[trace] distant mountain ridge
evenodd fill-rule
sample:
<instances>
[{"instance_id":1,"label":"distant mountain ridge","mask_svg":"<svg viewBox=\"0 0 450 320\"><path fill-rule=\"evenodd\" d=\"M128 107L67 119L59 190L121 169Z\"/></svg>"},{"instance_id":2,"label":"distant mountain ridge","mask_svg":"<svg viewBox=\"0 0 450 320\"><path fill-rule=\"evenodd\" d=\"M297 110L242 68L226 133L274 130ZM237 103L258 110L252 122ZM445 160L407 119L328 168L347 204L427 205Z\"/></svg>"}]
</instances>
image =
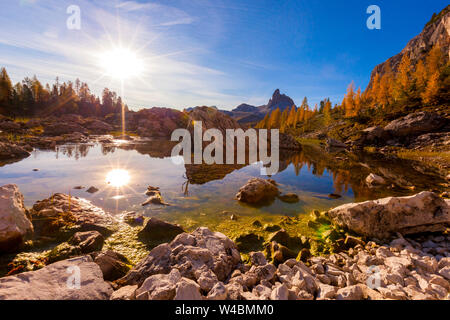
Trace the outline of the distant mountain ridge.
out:
<instances>
[{"instance_id":1,"label":"distant mountain ridge","mask_svg":"<svg viewBox=\"0 0 450 320\"><path fill-rule=\"evenodd\" d=\"M278 108L283 112L286 108L290 108L295 104L293 100L288 96L284 94L281 94L279 89L276 89L266 105L259 106L255 106L244 103L238 106L231 111L222 111L222 112L236 120L242 124L248 124L258 122L264 118L267 113L269 113Z\"/></svg>"}]
</instances>

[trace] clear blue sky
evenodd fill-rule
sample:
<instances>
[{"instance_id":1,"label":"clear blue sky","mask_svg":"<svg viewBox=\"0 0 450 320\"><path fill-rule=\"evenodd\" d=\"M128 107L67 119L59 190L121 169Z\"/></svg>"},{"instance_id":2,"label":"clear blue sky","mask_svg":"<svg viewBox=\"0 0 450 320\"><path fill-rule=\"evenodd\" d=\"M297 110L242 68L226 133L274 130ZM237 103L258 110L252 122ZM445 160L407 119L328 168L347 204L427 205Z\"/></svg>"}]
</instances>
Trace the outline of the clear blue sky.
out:
<instances>
[{"instance_id":1,"label":"clear blue sky","mask_svg":"<svg viewBox=\"0 0 450 320\"><path fill-rule=\"evenodd\" d=\"M323 1L315 0L276 1L255 0L249 1L224 0L220 1L186 0L143 1L29 0L2 0L0 16L0 66L5 66L14 82L35 74L45 82L52 82L58 74L62 80L80 79L89 83L94 92L99 94L106 85L121 93L120 81L105 76L99 60L115 47L126 47L135 52L144 63L140 77L125 82L124 91L125 101L133 108L160 106L181 108L199 105L214 105L229 110L242 102L258 105L266 103L273 91L277 88L292 97L298 105L306 95L312 105L325 97L330 97L334 103L341 100L351 80L364 89L374 66L401 51L408 41L420 32L433 13L442 10L448 3L442 0L371 0ZM368 30L366 8L373 3L381 8L381 30ZM67 30L67 7L74 4L81 8L81 30Z\"/></svg>"}]
</instances>

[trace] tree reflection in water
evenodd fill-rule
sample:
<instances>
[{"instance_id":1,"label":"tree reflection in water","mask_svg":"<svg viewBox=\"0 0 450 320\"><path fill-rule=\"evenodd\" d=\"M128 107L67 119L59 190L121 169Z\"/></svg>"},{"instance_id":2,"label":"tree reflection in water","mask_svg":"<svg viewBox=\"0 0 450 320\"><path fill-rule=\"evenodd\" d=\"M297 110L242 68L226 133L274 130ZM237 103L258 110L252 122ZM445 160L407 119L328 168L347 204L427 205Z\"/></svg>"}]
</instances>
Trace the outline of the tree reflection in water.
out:
<instances>
[{"instance_id":1,"label":"tree reflection in water","mask_svg":"<svg viewBox=\"0 0 450 320\"><path fill-rule=\"evenodd\" d=\"M343 151L336 153L327 152L318 146L304 145L301 151L293 151L281 150L280 157L279 173L283 172L292 165L293 171L297 177L301 175L302 170L306 164L307 171L318 177L329 175L333 181L334 193L339 194L347 193L351 189L357 201L378 198L389 195L407 195L423 190L429 190L431 185L436 186L444 182L438 173L434 171L431 167L426 170L418 170L418 163L409 160L386 158L380 154L354 153ZM183 193L188 196L189 184L200 185L216 180L221 180L230 173L250 165L247 160L246 164L234 165L185 164L185 181L182 186ZM134 150L141 154L148 155L153 158L170 158L172 148L178 143L165 140L155 140L142 143L129 143L117 145L112 143L101 143L101 151L104 156L115 152L117 148L125 150ZM73 157L77 160L87 156L93 144L74 144L59 147L56 156L60 152L69 158ZM396 186L389 186L381 188L370 188L365 184L365 179L371 172L383 176ZM420 166L425 166L422 162ZM411 190L411 186L416 187Z\"/></svg>"}]
</instances>

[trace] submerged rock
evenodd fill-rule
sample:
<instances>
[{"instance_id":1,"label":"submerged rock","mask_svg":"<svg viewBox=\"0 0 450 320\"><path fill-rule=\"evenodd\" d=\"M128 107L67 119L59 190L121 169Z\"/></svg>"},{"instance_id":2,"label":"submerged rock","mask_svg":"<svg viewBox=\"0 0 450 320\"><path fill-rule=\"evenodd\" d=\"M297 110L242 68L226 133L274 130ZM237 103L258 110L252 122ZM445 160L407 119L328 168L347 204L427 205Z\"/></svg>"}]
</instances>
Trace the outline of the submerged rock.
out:
<instances>
[{"instance_id":1,"label":"submerged rock","mask_svg":"<svg viewBox=\"0 0 450 320\"><path fill-rule=\"evenodd\" d=\"M239 235L235 240L235 242L239 250L243 251L247 251L256 249L261 248L264 241L264 238L254 233L246 233Z\"/></svg>"},{"instance_id":2,"label":"submerged rock","mask_svg":"<svg viewBox=\"0 0 450 320\"><path fill-rule=\"evenodd\" d=\"M359 203L350 203L333 209L328 212L329 215L337 225L344 227L358 234L365 236L379 238L377 239L386 238L397 232L404 234L410 234L424 232L429 232L444 231L450 224L450 203L431 192L423 192L413 196L405 197L392 197Z\"/></svg>"},{"instance_id":3,"label":"submerged rock","mask_svg":"<svg viewBox=\"0 0 450 320\"><path fill-rule=\"evenodd\" d=\"M149 197L146 201L142 203L142 206L145 206L150 204L165 205L170 205L166 203L165 203L160 192L159 187L155 187L149 186L145 194Z\"/></svg>"},{"instance_id":4,"label":"submerged rock","mask_svg":"<svg viewBox=\"0 0 450 320\"><path fill-rule=\"evenodd\" d=\"M299 196L297 194L291 193L287 193L289 194L280 195L279 198L282 201L288 203L298 203L299 201Z\"/></svg>"},{"instance_id":5,"label":"submerged rock","mask_svg":"<svg viewBox=\"0 0 450 320\"><path fill-rule=\"evenodd\" d=\"M385 179L379 176L372 173L368 175L365 180L367 185L370 187L370 186L385 185L386 183Z\"/></svg>"},{"instance_id":6,"label":"submerged rock","mask_svg":"<svg viewBox=\"0 0 450 320\"><path fill-rule=\"evenodd\" d=\"M93 186L92 186L85 191L92 194L95 193L99 191L99 189Z\"/></svg>"},{"instance_id":7,"label":"submerged rock","mask_svg":"<svg viewBox=\"0 0 450 320\"><path fill-rule=\"evenodd\" d=\"M10 184L0 187L0 252L11 252L17 250L23 245L24 241L32 236L33 232L33 226L27 214L23 201L23 196L20 192L18 186Z\"/></svg>"},{"instance_id":8,"label":"submerged rock","mask_svg":"<svg viewBox=\"0 0 450 320\"><path fill-rule=\"evenodd\" d=\"M111 285L104 280L102 272L99 266L93 262L91 257L84 256L58 262L47 266L37 271L28 272L17 275L0 278L0 300L108 300L113 292Z\"/></svg>"},{"instance_id":9,"label":"submerged rock","mask_svg":"<svg viewBox=\"0 0 450 320\"><path fill-rule=\"evenodd\" d=\"M122 217L123 221L131 225L142 225L144 222L144 216L134 211L130 211L132 212L126 212L122 214Z\"/></svg>"},{"instance_id":10,"label":"submerged rock","mask_svg":"<svg viewBox=\"0 0 450 320\"><path fill-rule=\"evenodd\" d=\"M253 178L248 181L239 191L236 195L237 200L248 203L252 204L256 204L268 201L272 201L279 193L278 189L275 183L272 183L271 181L259 178Z\"/></svg>"},{"instance_id":11,"label":"submerged rock","mask_svg":"<svg viewBox=\"0 0 450 320\"><path fill-rule=\"evenodd\" d=\"M138 234L138 236L147 240L163 242L164 241L170 241L175 238L179 234L184 232L182 227L178 225L165 222L156 218L152 217L146 222L142 230Z\"/></svg>"}]
</instances>

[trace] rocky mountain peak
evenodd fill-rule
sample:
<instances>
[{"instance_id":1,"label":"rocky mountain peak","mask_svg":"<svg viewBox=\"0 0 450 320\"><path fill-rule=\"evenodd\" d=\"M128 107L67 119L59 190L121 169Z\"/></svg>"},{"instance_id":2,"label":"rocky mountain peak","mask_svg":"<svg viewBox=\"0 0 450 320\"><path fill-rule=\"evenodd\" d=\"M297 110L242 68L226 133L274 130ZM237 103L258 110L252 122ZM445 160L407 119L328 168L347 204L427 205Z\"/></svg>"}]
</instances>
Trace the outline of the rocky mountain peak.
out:
<instances>
[{"instance_id":1,"label":"rocky mountain peak","mask_svg":"<svg viewBox=\"0 0 450 320\"><path fill-rule=\"evenodd\" d=\"M294 101L291 98L284 94L281 94L279 89L276 89L273 94L272 97L267 105L268 108L272 110L279 108L282 112L285 109L294 105Z\"/></svg>"},{"instance_id":2,"label":"rocky mountain peak","mask_svg":"<svg viewBox=\"0 0 450 320\"><path fill-rule=\"evenodd\" d=\"M401 52L375 67L372 73L370 82L367 88L371 88L375 76L378 72L382 77L386 69L388 62L393 71L396 72L404 54L408 54L412 64L415 65L419 60L424 59L427 54L436 44L440 46L441 50L447 54L446 58L450 59L450 5L449 5L438 14L433 16L431 20L426 25L421 33L409 41L405 48Z\"/></svg>"}]
</instances>

